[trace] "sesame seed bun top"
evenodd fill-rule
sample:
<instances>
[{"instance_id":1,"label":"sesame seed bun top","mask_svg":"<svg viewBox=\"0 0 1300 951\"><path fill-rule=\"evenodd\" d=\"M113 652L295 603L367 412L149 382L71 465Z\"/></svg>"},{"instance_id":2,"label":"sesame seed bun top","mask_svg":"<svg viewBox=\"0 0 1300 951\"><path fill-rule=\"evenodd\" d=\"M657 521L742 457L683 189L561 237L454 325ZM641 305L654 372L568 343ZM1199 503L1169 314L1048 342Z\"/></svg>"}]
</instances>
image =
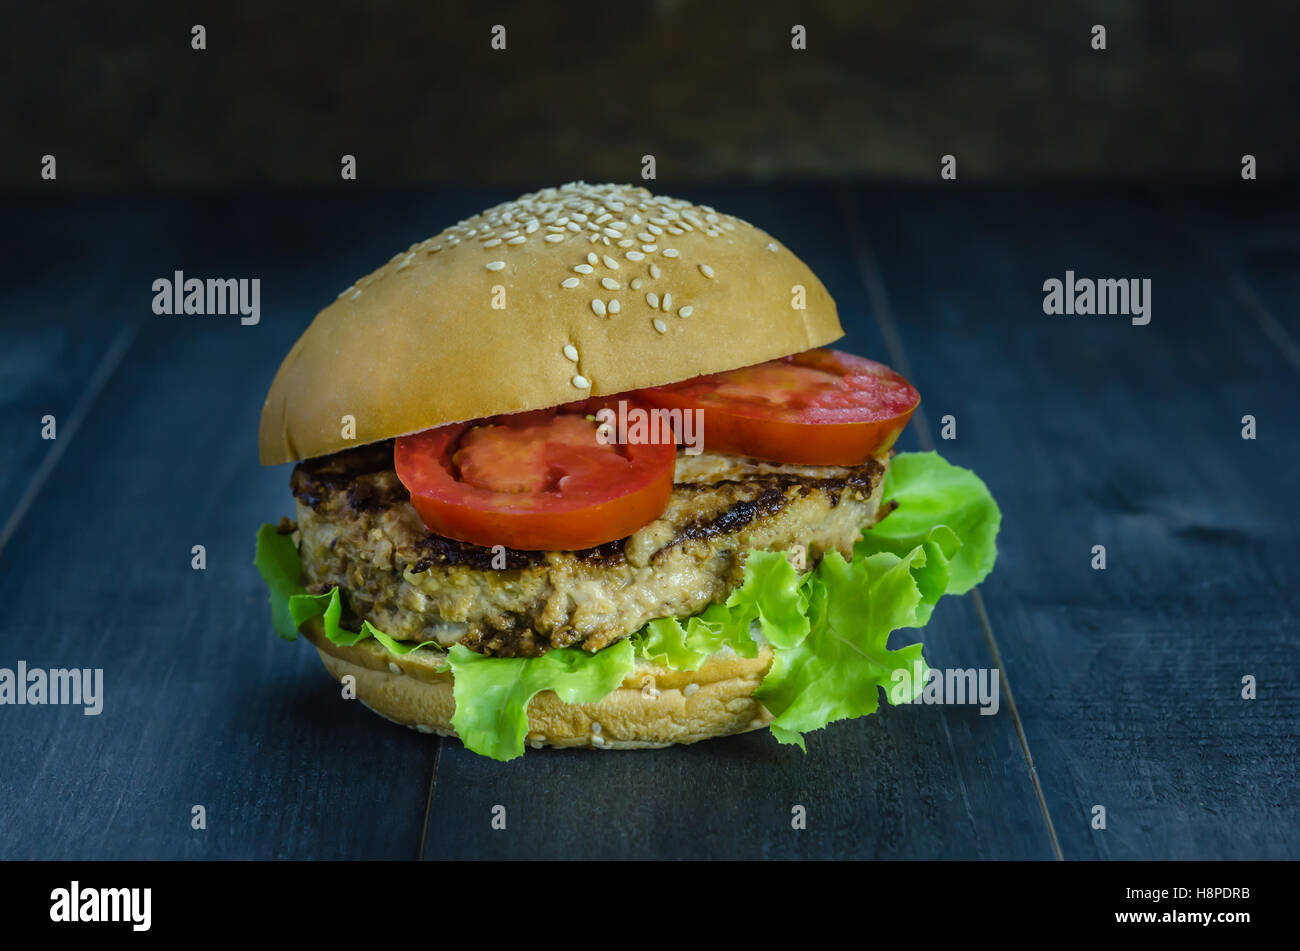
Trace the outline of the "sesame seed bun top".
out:
<instances>
[{"instance_id":1,"label":"sesame seed bun top","mask_svg":"<svg viewBox=\"0 0 1300 951\"><path fill-rule=\"evenodd\" d=\"M259 435L261 462L270 465L314 457L445 424L493 415L531 410L741 367L827 344L843 335L833 299L805 264L766 233L736 217L630 186L571 183L500 204L408 249L343 291L309 326L284 359L265 399ZM346 438L345 416L354 419L355 438ZM803 286L803 309L796 308L795 285Z\"/></svg>"}]
</instances>

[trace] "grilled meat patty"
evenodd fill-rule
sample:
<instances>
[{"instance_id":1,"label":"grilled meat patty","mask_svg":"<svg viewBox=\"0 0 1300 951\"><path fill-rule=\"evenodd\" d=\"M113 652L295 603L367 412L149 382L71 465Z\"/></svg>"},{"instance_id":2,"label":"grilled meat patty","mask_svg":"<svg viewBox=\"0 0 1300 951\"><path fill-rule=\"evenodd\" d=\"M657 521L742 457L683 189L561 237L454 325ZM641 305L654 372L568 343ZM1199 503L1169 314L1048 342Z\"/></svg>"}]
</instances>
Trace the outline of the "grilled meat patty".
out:
<instances>
[{"instance_id":1,"label":"grilled meat patty","mask_svg":"<svg viewBox=\"0 0 1300 951\"><path fill-rule=\"evenodd\" d=\"M339 585L353 624L364 618L396 639L461 644L490 656L538 656L550 648L578 645L593 652L639 630L653 618L690 616L727 597L742 580L743 554L750 549L781 550L805 546L809 568L832 548L848 556L860 531L876 522L887 462L874 460L856 467L815 467L782 465L711 453L691 457L679 452L674 490L663 515L627 538L586 550L537 552L486 548L441 537L427 530L393 469L392 441L300 463L292 474L305 584L315 593Z\"/></svg>"}]
</instances>

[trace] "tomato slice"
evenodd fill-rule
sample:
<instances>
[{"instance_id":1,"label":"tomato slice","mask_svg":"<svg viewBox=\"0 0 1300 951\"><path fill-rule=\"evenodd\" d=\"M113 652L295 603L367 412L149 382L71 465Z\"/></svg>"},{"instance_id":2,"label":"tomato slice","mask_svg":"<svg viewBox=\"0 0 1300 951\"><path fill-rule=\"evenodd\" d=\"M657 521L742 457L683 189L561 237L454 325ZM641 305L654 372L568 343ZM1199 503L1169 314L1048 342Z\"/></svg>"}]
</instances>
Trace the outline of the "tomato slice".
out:
<instances>
[{"instance_id":1,"label":"tomato slice","mask_svg":"<svg viewBox=\"0 0 1300 951\"><path fill-rule=\"evenodd\" d=\"M522 550L573 550L593 547L631 534L663 513L672 490L677 447L670 443L624 445L602 444L597 438L597 425L581 413L544 410L440 427L396 439L395 468L425 526L438 535L486 547L499 545Z\"/></svg>"},{"instance_id":2,"label":"tomato slice","mask_svg":"<svg viewBox=\"0 0 1300 951\"><path fill-rule=\"evenodd\" d=\"M885 365L857 356L825 348L806 351L773 361L636 392L638 399L660 408L702 410L704 448L711 451L731 453L780 462L811 465L857 465L893 445L919 403L920 395L905 379Z\"/></svg>"}]
</instances>

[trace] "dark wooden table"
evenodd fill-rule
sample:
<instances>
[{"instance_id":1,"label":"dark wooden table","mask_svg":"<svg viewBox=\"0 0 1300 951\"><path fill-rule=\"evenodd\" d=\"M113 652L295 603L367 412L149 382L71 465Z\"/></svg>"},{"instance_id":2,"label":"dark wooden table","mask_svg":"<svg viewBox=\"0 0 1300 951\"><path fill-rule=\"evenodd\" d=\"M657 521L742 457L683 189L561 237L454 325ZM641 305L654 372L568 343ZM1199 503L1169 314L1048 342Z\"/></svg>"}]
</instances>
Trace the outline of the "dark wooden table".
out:
<instances>
[{"instance_id":1,"label":"dark wooden table","mask_svg":"<svg viewBox=\"0 0 1300 951\"><path fill-rule=\"evenodd\" d=\"M1246 183L1220 191L1166 192L1128 188L712 189L685 193L741 215L781 237L820 274L840 305L848 349L885 360L909 375L924 397L903 448L933 447L983 475L1004 510L998 569L976 594L942 602L923 637L932 666L1000 669L1004 688L997 716L967 705L898 707L809 736L807 756L760 733L683 748L632 753L544 751L504 765L384 722L340 696L309 646L276 639L252 556L255 527L289 512L288 468L258 468L257 414L278 361L317 310L353 279L411 243L505 195L476 192L275 192L144 200L9 197L0 212L0 445L0 666L104 668L104 713L85 717L79 707L0 706L0 858L613 857L648 858L1300 858L1300 644L1300 518L1296 513L1300 392L1300 205L1295 194ZM231 318L153 316L151 282L179 268L194 276L260 277L263 321L250 328ZM1151 278L1154 319L1144 328L1117 317L1045 317L1042 283L1069 270L1081 276ZM793 805L807 807L807 830L790 829ZM206 546L207 570L191 569L191 546ZM45 414L57 417L57 440L40 439ZM1240 438L1245 414L1257 418L1258 439ZM943 416L956 417L956 440L939 438ZM507 829L490 827L495 804L507 806ZM1106 546L1107 570L1092 570L1093 546ZM205 806L207 829L191 829L192 806ZM1256 678L1257 699L1241 698L1245 676ZM1095 805L1106 807L1106 829L1091 827Z\"/></svg>"}]
</instances>

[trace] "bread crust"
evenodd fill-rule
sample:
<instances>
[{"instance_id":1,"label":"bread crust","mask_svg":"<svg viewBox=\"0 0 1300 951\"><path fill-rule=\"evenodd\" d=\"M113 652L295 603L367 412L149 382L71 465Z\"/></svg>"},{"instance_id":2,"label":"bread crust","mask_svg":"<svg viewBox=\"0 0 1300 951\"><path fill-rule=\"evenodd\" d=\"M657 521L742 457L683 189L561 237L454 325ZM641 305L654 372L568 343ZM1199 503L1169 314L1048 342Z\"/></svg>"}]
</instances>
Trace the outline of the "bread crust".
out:
<instances>
[{"instance_id":1,"label":"bread crust","mask_svg":"<svg viewBox=\"0 0 1300 951\"><path fill-rule=\"evenodd\" d=\"M697 671L678 671L642 661L616 690L595 704L566 704L550 690L537 694L529 704L527 743L536 749L544 746L604 749L657 748L750 731L767 725L773 717L753 695L772 664L772 650L764 644L757 658L745 658L728 651L709 657ZM404 656L392 654L372 639L347 648L326 639L319 617L304 623L302 632L317 649L325 668L338 680L350 675L355 679L356 697L371 710L391 721L427 733L455 736L451 721L454 711L453 674L436 669L435 659L421 650Z\"/></svg>"},{"instance_id":2,"label":"bread crust","mask_svg":"<svg viewBox=\"0 0 1300 951\"><path fill-rule=\"evenodd\" d=\"M768 234L740 219L630 186L576 184L530 194L486 211L394 256L388 263L350 286L315 318L286 356L271 386L262 412L259 440L261 462L268 465L311 458L453 422L554 406L591 395L606 395L750 365L830 343L843 335L834 302L810 268Z\"/></svg>"}]
</instances>

